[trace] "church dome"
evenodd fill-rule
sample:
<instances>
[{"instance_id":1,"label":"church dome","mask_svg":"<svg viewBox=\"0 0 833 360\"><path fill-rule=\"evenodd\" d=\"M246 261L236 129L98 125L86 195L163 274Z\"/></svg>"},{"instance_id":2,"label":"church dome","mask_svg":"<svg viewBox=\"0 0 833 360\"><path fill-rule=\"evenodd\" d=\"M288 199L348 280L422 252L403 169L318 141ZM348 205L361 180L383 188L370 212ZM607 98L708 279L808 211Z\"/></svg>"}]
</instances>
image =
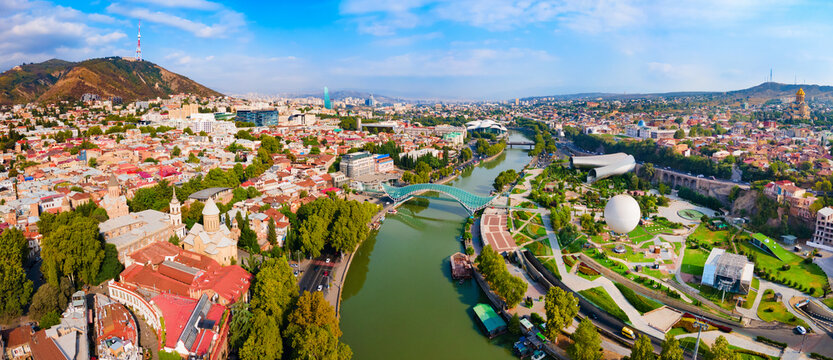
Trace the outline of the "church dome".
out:
<instances>
[{"instance_id":1,"label":"church dome","mask_svg":"<svg viewBox=\"0 0 833 360\"><path fill-rule=\"evenodd\" d=\"M204 208L202 212L202 215L218 215L221 213L220 212L214 201L210 198L206 201Z\"/></svg>"},{"instance_id":2,"label":"church dome","mask_svg":"<svg viewBox=\"0 0 833 360\"><path fill-rule=\"evenodd\" d=\"M639 120L638 124L636 125L639 127L645 127L645 125L644 120Z\"/></svg>"},{"instance_id":3,"label":"church dome","mask_svg":"<svg viewBox=\"0 0 833 360\"><path fill-rule=\"evenodd\" d=\"M796 94L797 95L801 96L805 95L805 93L803 89L804 88L799 88L799 89Z\"/></svg>"}]
</instances>

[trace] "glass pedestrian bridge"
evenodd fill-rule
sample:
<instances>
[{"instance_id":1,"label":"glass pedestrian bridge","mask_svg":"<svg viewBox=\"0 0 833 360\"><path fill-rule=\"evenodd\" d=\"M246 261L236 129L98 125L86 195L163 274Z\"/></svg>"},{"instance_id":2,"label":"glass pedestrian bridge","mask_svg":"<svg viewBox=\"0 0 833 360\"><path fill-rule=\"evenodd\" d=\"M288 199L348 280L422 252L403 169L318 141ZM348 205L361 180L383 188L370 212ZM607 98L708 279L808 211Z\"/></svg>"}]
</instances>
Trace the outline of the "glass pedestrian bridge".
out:
<instances>
[{"instance_id":1,"label":"glass pedestrian bridge","mask_svg":"<svg viewBox=\"0 0 833 360\"><path fill-rule=\"evenodd\" d=\"M446 185L434 184L427 183L423 184L417 184L400 187L391 186L383 183L382 187L386 195L398 203L427 191L435 191L449 196L458 202L471 214L488 206L491 201L495 199L495 196L487 197L475 195L459 188Z\"/></svg>"}]
</instances>

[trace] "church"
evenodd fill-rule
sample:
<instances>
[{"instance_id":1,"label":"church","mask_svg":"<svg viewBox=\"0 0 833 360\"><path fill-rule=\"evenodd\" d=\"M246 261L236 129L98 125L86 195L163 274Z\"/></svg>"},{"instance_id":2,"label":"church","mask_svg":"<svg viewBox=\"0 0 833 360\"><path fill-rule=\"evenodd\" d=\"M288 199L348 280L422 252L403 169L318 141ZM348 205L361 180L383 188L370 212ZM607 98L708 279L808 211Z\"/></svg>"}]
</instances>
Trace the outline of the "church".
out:
<instances>
[{"instance_id":1,"label":"church","mask_svg":"<svg viewBox=\"0 0 833 360\"><path fill-rule=\"evenodd\" d=\"M808 105L805 102L805 92L800 87L796 94L794 103L789 104L785 112L786 117L792 120L806 119L810 119L810 113Z\"/></svg>"},{"instance_id":2,"label":"church","mask_svg":"<svg viewBox=\"0 0 833 360\"><path fill-rule=\"evenodd\" d=\"M122 195L118 181L115 175L111 175L108 184L108 193L104 196L99 205L107 212L109 219L114 219L128 214L129 210L125 196Z\"/></svg>"},{"instance_id":3,"label":"church","mask_svg":"<svg viewBox=\"0 0 833 360\"><path fill-rule=\"evenodd\" d=\"M206 202L202 213L203 217L203 224L196 223L184 238L181 243L184 249L206 255L224 266L231 265L233 260L237 258L237 243L228 227L224 224L220 225L220 212L213 199L209 198Z\"/></svg>"}]
</instances>

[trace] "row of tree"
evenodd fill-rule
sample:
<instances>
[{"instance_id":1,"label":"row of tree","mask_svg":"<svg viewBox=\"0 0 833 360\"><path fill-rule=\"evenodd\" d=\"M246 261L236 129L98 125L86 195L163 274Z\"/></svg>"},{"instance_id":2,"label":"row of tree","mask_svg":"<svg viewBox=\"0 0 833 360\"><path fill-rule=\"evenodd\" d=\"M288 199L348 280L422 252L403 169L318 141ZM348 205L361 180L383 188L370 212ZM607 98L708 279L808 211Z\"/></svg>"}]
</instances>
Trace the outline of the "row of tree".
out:
<instances>
[{"instance_id":1,"label":"row of tree","mask_svg":"<svg viewBox=\"0 0 833 360\"><path fill-rule=\"evenodd\" d=\"M503 140L495 144L491 144L487 141L483 139L477 139L475 147L476 152L482 155L489 157L497 154L503 151L507 143Z\"/></svg>"},{"instance_id":2,"label":"row of tree","mask_svg":"<svg viewBox=\"0 0 833 360\"><path fill-rule=\"evenodd\" d=\"M255 267L256 272L251 291L251 301L247 304L241 301L232 306L232 320L229 333L229 344L234 349L239 349L239 357L243 360L270 359L323 359L344 360L352 358L352 350L338 339L342 334L333 308L324 298L321 292L305 292L299 296L299 288L290 266L284 257L266 259L263 263Z\"/></svg>"},{"instance_id":3,"label":"row of tree","mask_svg":"<svg viewBox=\"0 0 833 360\"><path fill-rule=\"evenodd\" d=\"M486 245L482 250L476 261L479 270L489 284L492 290L506 302L508 307L512 308L519 304L527 290L528 284L523 279L513 276L507 269L506 265L502 256L492 249L490 245Z\"/></svg>"},{"instance_id":4,"label":"row of tree","mask_svg":"<svg viewBox=\"0 0 833 360\"><path fill-rule=\"evenodd\" d=\"M24 268L24 262L27 257L28 247L27 242L22 232L15 228L10 228L3 231L0 235L0 280L0 319L5 321L21 315L24 308L31 298L33 291L33 283L26 278L26 274Z\"/></svg>"},{"instance_id":5,"label":"row of tree","mask_svg":"<svg viewBox=\"0 0 833 360\"><path fill-rule=\"evenodd\" d=\"M360 202L353 200L346 200L333 196L331 197L319 198L312 202L302 205L294 215L285 208L284 213L288 216L291 222L291 229L287 243L293 251L300 251L311 257L317 257L326 249L338 252L352 252L358 244L368 236L370 230L368 226L373 216L378 210L378 206L368 202Z\"/></svg>"}]
</instances>

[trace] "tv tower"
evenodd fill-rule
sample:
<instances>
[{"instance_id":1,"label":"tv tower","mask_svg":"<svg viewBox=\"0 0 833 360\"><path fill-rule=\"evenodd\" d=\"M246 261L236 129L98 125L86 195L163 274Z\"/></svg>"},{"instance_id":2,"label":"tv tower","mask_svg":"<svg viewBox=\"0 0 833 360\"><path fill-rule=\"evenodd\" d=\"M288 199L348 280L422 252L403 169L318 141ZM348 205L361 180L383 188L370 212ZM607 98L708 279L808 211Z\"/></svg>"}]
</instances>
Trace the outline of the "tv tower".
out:
<instances>
[{"instance_id":1,"label":"tv tower","mask_svg":"<svg viewBox=\"0 0 833 360\"><path fill-rule=\"evenodd\" d=\"M137 44L136 55L137 61L142 61L141 48L141 21L139 21Z\"/></svg>"}]
</instances>

